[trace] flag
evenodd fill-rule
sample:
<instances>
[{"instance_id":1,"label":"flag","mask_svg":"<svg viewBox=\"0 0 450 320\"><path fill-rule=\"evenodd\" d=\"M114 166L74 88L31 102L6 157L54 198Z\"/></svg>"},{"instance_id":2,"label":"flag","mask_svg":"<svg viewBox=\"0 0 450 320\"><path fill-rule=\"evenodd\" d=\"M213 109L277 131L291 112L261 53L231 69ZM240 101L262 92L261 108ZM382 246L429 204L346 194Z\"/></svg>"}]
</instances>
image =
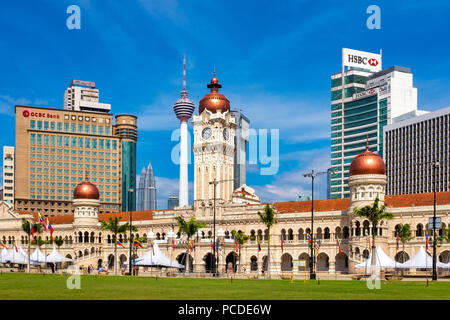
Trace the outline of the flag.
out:
<instances>
[{"instance_id":1,"label":"flag","mask_svg":"<svg viewBox=\"0 0 450 320\"><path fill-rule=\"evenodd\" d=\"M316 248L316 254L319 255L319 254L320 250L319 252L320 246L320 241L317 241Z\"/></svg>"},{"instance_id":2,"label":"flag","mask_svg":"<svg viewBox=\"0 0 450 320\"><path fill-rule=\"evenodd\" d=\"M172 249L175 249L175 243L173 238L172 241Z\"/></svg>"},{"instance_id":3,"label":"flag","mask_svg":"<svg viewBox=\"0 0 450 320\"><path fill-rule=\"evenodd\" d=\"M426 251L428 251L429 241L429 237L427 232L426 237Z\"/></svg>"},{"instance_id":4,"label":"flag","mask_svg":"<svg viewBox=\"0 0 450 320\"><path fill-rule=\"evenodd\" d=\"M54 241L53 236L54 229L53 228L51 224L48 220L48 217L47 219L47 226L49 231L50 231L52 242Z\"/></svg>"},{"instance_id":5,"label":"flag","mask_svg":"<svg viewBox=\"0 0 450 320\"><path fill-rule=\"evenodd\" d=\"M38 217L40 222L44 224L44 220L40 213L38 211Z\"/></svg>"},{"instance_id":6,"label":"flag","mask_svg":"<svg viewBox=\"0 0 450 320\"><path fill-rule=\"evenodd\" d=\"M396 245L396 249L398 252L399 248L399 237L397 234Z\"/></svg>"},{"instance_id":7,"label":"flag","mask_svg":"<svg viewBox=\"0 0 450 320\"><path fill-rule=\"evenodd\" d=\"M214 250L214 245L212 241L211 244L211 250Z\"/></svg>"},{"instance_id":8,"label":"flag","mask_svg":"<svg viewBox=\"0 0 450 320\"><path fill-rule=\"evenodd\" d=\"M257 239L258 247L258 251L261 251L261 245L259 235L258 235Z\"/></svg>"},{"instance_id":9,"label":"flag","mask_svg":"<svg viewBox=\"0 0 450 320\"><path fill-rule=\"evenodd\" d=\"M153 241L151 241L152 253L154 256L155 254L154 249L154 245Z\"/></svg>"},{"instance_id":10,"label":"flag","mask_svg":"<svg viewBox=\"0 0 450 320\"><path fill-rule=\"evenodd\" d=\"M219 242L216 242L216 251L219 251Z\"/></svg>"},{"instance_id":11,"label":"flag","mask_svg":"<svg viewBox=\"0 0 450 320\"><path fill-rule=\"evenodd\" d=\"M133 246L143 248L142 243L136 239L135 241L134 239Z\"/></svg>"},{"instance_id":12,"label":"flag","mask_svg":"<svg viewBox=\"0 0 450 320\"><path fill-rule=\"evenodd\" d=\"M3 244L5 243L1 242L1 247L4 248L9 249Z\"/></svg>"},{"instance_id":13,"label":"flag","mask_svg":"<svg viewBox=\"0 0 450 320\"><path fill-rule=\"evenodd\" d=\"M117 240L116 243L118 245L122 247L122 248L126 248L125 247L121 242Z\"/></svg>"},{"instance_id":14,"label":"flag","mask_svg":"<svg viewBox=\"0 0 450 320\"><path fill-rule=\"evenodd\" d=\"M307 238L310 244L312 241L311 235L309 233L307 234Z\"/></svg>"},{"instance_id":15,"label":"flag","mask_svg":"<svg viewBox=\"0 0 450 320\"><path fill-rule=\"evenodd\" d=\"M189 244L189 248L190 252L192 252L194 248L193 241L194 240L190 240Z\"/></svg>"},{"instance_id":16,"label":"flag","mask_svg":"<svg viewBox=\"0 0 450 320\"><path fill-rule=\"evenodd\" d=\"M337 237L337 243L340 255L342 252L342 250L341 250L339 237Z\"/></svg>"},{"instance_id":17,"label":"flag","mask_svg":"<svg viewBox=\"0 0 450 320\"><path fill-rule=\"evenodd\" d=\"M282 239L281 243L281 247L282 253L284 249L284 245L285 239Z\"/></svg>"},{"instance_id":18,"label":"flag","mask_svg":"<svg viewBox=\"0 0 450 320\"><path fill-rule=\"evenodd\" d=\"M34 227L35 227L31 222L30 224L30 228L33 238L34 236L34 231L35 233Z\"/></svg>"},{"instance_id":19,"label":"flag","mask_svg":"<svg viewBox=\"0 0 450 320\"><path fill-rule=\"evenodd\" d=\"M236 254L238 251L238 243L236 239L235 240L235 250Z\"/></svg>"},{"instance_id":20,"label":"flag","mask_svg":"<svg viewBox=\"0 0 450 320\"><path fill-rule=\"evenodd\" d=\"M368 246L370 252L371 250L371 245L370 238L369 234L367 238L368 242Z\"/></svg>"},{"instance_id":21,"label":"flag","mask_svg":"<svg viewBox=\"0 0 450 320\"><path fill-rule=\"evenodd\" d=\"M18 254L18 247L15 245L14 244L15 250Z\"/></svg>"},{"instance_id":22,"label":"flag","mask_svg":"<svg viewBox=\"0 0 450 320\"><path fill-rule=\"evenodd\" d=\"M48 219L46 218L44 219L43 220L42 224L44 228L44 230L46 230L48 229Z\"/></svg>"}]
</instances>

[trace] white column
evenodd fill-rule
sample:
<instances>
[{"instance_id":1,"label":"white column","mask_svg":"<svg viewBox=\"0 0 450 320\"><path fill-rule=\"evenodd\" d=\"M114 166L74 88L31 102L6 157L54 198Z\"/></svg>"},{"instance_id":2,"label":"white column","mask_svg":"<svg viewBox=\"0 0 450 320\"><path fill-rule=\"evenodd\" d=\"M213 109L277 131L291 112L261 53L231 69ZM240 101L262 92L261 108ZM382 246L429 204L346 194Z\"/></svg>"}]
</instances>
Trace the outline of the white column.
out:
<instances>
[{"instance_id":1,"label":"white column","mask_svg":"<svg viewBox=\"0 0 450 320\"><path fill-rule=\"evenodd\" d=\"M189 202L188 197L188 150L187 137L188 133L187 126L187 121L181 121L180 130L181 135L180 142L180 169L179 192L179 206L183 207L184 206L188 206Z\"/></svg>"}]
</instances>

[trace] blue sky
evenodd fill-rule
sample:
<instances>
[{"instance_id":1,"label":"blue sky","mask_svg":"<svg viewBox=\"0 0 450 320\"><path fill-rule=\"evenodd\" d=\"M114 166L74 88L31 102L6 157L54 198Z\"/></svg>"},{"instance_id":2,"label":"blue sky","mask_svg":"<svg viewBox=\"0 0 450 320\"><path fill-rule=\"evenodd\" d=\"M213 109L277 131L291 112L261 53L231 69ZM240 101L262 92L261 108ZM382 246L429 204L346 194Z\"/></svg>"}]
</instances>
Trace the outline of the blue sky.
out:
<instances>
[{"instance_id":1,"label":"blue sky","mask_svg":"<svg viewBox=\"0 0 450 320\"><path fill-rule=\"evenodd\" d=\"M139 117L138 172L151 161L157 178L159 208L166 207L168 195L178 192L178 167L172 163L170 153L176 143L170 140L172 131L179 126L171 106L178 99L182 80L182 55L186 53L188 90L197 107L199 101L208 91L207 87L214 65L223 90L234 109L242 109L255 129L280 129L280 169L276 175L262 176L256 166L249 167L247 183L256 189L263 201L293 200L297 194L310 194L310 182L302 176L308 170L326 170L330 162L330 74L340 71L341 47L377 52L383 48L383 67L398 65L411 68L418 91L420 109L435 110L450 105L450 52L448 15L450 3L446 1L270 1L134 0L122 1L56 0L52 1L16 0L1 3L0 15L0 145L14 145L14 104L61 108L65 89L72 79L96 81L102 103L112 103L112 113L133 113ZM73 3L81 8L81 30L70 30L66 28L67 7ZM373 3L381 7L381 30L368 30L366 8ZM322 177L317 180L316 197L326 197L326 180ZM189 180L193 181L192 167Z\"/></svg>"}]
</instances>

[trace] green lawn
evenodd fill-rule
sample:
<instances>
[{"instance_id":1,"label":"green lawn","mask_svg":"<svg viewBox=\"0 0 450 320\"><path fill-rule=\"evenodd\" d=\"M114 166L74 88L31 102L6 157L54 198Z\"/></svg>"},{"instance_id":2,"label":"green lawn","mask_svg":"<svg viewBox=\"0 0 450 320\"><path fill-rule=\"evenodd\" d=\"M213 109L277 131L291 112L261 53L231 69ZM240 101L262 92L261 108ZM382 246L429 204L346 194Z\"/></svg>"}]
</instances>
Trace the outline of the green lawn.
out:
<instances>
[{"instance_id":1,"label":"green lawn","mask_svg":"<svg viewBox=\"0 0 450 320\"><path fill-rule=\"evenodd\" d=\"M299 280L292 283L288 280L233 280L232 284L229 280L165 278L137 278L104 276L100 277L88 276L81 276L81 290L69 290L66 286L67 277L52 275L23 274L3 273L0 277L0 299L144 299L179 299L183 300L206 299L280 299L284 300L295 299L445 299L450 300L450 282L429 283L429 287L423 282L381 282L381 290L368 290L365 281L320 281L320 285L315 281L306 281Z\"/></svg>"}]
</instances>

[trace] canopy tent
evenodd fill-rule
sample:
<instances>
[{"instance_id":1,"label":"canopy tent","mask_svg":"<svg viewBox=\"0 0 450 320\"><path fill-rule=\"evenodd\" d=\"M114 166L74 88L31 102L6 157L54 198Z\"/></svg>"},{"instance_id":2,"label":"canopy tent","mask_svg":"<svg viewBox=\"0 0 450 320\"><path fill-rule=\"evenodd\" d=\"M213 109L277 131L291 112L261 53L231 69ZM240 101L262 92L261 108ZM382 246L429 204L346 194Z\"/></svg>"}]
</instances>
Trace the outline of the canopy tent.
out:
<instances>
[{"instance_id":1,"label":"canopy tent","mask_svg":"<svg viewBox=\"0 0 450 320\"><path fill-rule=\"evenodd\" d=\"M17 252L14 247L9 250L5 256L3 256L3 262L7 262L15 264L28 264L28 256L23 250L20 246ZM30 264L39 264L39 263L31 259L30 260Z\"/></svg>"},{"instance_id":2,"label":"canopy tent","mask_svg":"<svg viewBox=\"0 0 450 320\"><path fill-rule=\"evenodd\" d=\"M4 261L4 257L8 254L8 250L6 248L2 248L4 249L0 252L0 263L4 263L7 261Z\"/></svg>"},{"instance_id":3,"label":"canopy tent","mask_svg":"<svg viewBox=\"0 0 450 320\"><path fill-rule=\"evenodd\" d=\"M410 259L401 265L400 268L406 268L427 269L431 269L433 265L433 260L431 256L424 250L423 246L421 246L416 254ZM449 268L450 264L445 264L438 261L437 262L437 268Z\"/></svg>"},{"instance_id":4,"label":"canopy tent","mask_svg":"<svg viewBox=\"0 0 450 320\"><path fill-rule=\"evenodd\" d=\"M41 251L38 246L33 253L32 253L30 257L32 261L33 260L41 263L45 263L46 261L46 257Z\"/></svg>"},{"instance_id":5,"label":"canopy tent","mask_svg":"<svg viewBox=\"0 0 450 320\"><path fill-rule=\"evenodd\" d=\"M157 243L153 244L153 249L150 250L140 258L134 260L134 265L139 266L161 266L179 268L184 268L184 266L176 262L172 261L167 257L163 253L160 249ZM128 265L128 261L123 264ZM154 255L153 253L154 250Z\"/></svg>"},{"instance_id":6,"label":"canopy tent","mask_svg":"<svg viewBox=\"0 0 450 320\"><path fill-rule=\"evenodd\" d=\"M51 253L47 256L47 262L49 263L53 263L68 262L73 260L63 256L57 251L55 247L53 247L53 249Z\"/></svg>"},{"instance_id":7,"label":"canopy tent","mask_svg":"<svg viewBox=\"0 0 450 320\"><path fill-rule=\"evenodd\" d=\"M387 255L381 248L382 247L377 247L376 252L376 268L395 268L401 266L402 264L398 262L396 262ZM357 268L362 268L371 267L371 257L365 261L355 266Z\"/></svg>"}]
</instances>

